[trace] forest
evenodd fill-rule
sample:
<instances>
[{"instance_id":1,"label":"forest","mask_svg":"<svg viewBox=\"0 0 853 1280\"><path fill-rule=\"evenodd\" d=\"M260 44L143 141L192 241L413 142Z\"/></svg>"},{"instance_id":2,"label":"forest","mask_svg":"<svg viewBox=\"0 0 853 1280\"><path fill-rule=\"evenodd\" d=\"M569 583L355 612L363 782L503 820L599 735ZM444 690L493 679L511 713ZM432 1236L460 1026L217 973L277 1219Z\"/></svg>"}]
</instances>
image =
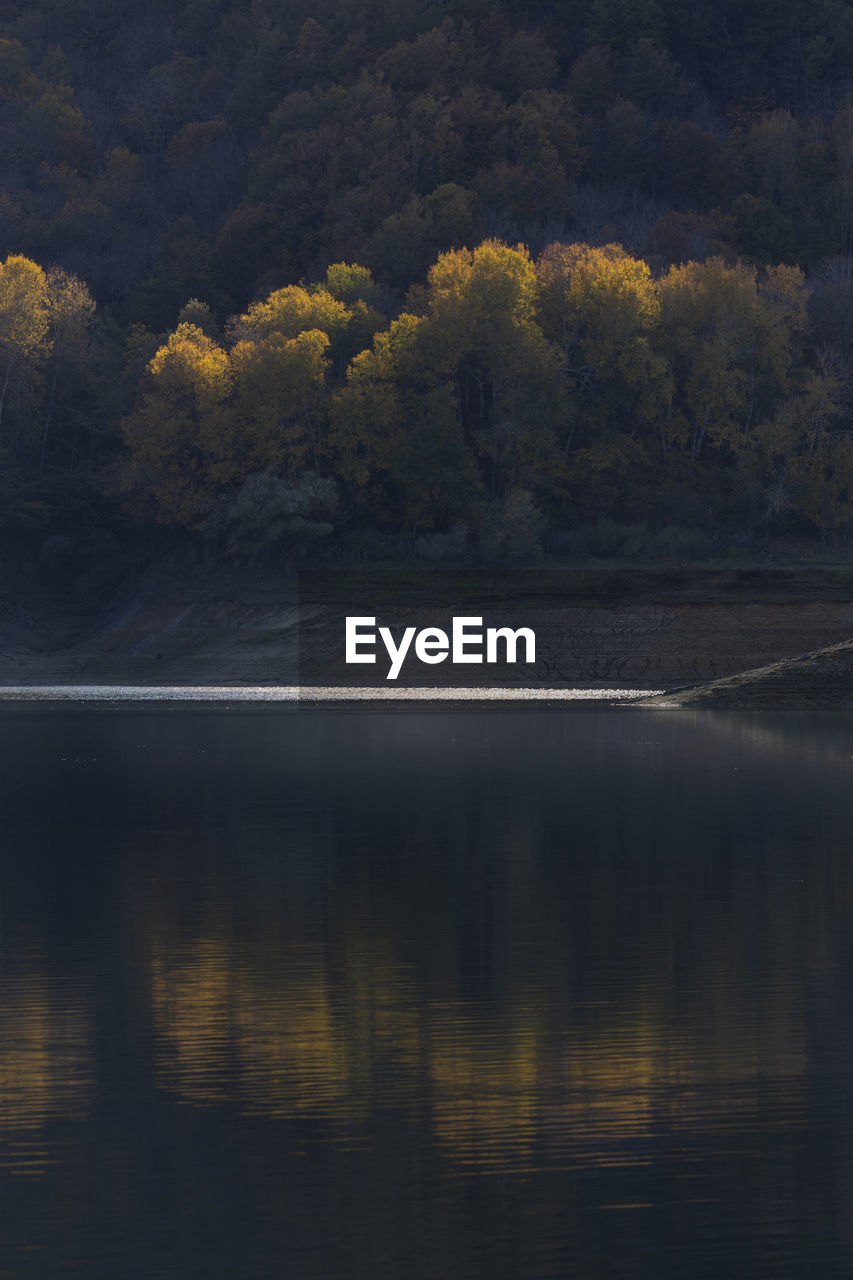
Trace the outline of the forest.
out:
<instances>
[{"instance_id":1,"label":"forest","mask_svg":"<svg viewBox=\"0 0 853 1280\"><path fill-rule=\"evenodd\" d=\"M131 539L157 527L202 541L211 556L416 555L435 560L522 560L542 553L692 557L744 546L775 533L847 545L853 530L853 6L836 0L677 3L673 0L344 0L277 4L272 0L6 0L0 29L0 527L38 539L106 528Z\"/></svg>"}]
</instances>

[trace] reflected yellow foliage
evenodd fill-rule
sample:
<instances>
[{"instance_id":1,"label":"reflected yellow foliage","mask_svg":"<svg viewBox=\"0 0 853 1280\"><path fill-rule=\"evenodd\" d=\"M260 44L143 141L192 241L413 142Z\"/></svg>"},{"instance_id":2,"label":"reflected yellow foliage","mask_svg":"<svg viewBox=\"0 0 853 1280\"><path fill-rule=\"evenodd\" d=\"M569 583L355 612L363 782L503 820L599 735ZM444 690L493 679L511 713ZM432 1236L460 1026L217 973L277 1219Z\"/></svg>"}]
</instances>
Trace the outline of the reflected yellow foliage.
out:
<instances>
[{"instance_id":1,"label":"reflected yellow foliage","mask_svg":"<svg viewBox=\"0 0 853 1280\"><path fill-rule=\"evenodd\" d=\"M513 1164L529 1164L538 1134L543 1078L547 1068L545 1048L534 1021L523 1014L507 1028L486 1030L471 1010L439 1006L430 1008L427 1066L433 1093L432 1121L438 1141L449 1155L467 1163L486 1166L498 1160L505 1166L510 1152Z\"/></svg>"},{"instance_id":2,"label":"reflected yellow foliage","mask_svg":"<svg viewBox=\"0 0 853 1280\"><path fill-rule=\"evenodd\" d=\"M313 1111L343 1112L351 1119L366 1110L371 1068L378 1054L413 1061L414 1012L406 1015L402 999L371 966L354 965L345 1008L337 1002L319 950L295 946L271 975L261 974L254 965L236 958L221 938L204 937L180 952L158 944L151 958L150 994L159 1043L157 1076L159 1083L193 1104L221 1103L234 1089L243 1111L277 1117Z\"/></svg>"},{"instance_id":3,"label":"reflected yellow foliage","mask_svg":"<svg viewBox=\"0 0 853 1280\"><path fill-rule=\"evenodd\" d=\"M6 1149L1 1163L14 1172L41 1172L47 1148L40 1143L40 1131L52 1121L83 1116L88 1112L92 1098L94 1067L94 1021L91 1000L86 989L51 981L45 973L29 970L4 975L0 983L0 1142Z\"/></svg>"},{"instance_id":4,"label":"reflected yellow foliage","mask_svg":"<svg viewBox=\"0 0 853 1280\"><path fill-rule=\"evenodd\" d=\"M633 1004L557 1006L544 990L524 986L510 993L501 1013L485 1013L478 1002L429 998L415 986L412 972L399 964L391 936L347 935L332 965L317 943L279 947L271 971L236 945L224 931L200 937L188 948L176 948L161 937L150 956L150 992L158 1039L158 1082L188 1104L217 1105L232 1097L244 1113L278 1117L313 1114L340 1128L365 1122L378 1099L416 1121L427 1120L447 1157L470 1168L532 1168L543 1150L577 1165L632 1165L644 1159L636 1144L666 1124L688 1136L708 1130L737 1132L755 1116L767 1078L786 1078L788 1098L798 1098L807 1067L800 1013L783 994L791 984L779 983L779 997L756 1009L731 972L731 939L722 936L708 958L708 989L722 994L712 1009L694 1000L678 1010L640 983Z\"/></svg>"}]
</instances>

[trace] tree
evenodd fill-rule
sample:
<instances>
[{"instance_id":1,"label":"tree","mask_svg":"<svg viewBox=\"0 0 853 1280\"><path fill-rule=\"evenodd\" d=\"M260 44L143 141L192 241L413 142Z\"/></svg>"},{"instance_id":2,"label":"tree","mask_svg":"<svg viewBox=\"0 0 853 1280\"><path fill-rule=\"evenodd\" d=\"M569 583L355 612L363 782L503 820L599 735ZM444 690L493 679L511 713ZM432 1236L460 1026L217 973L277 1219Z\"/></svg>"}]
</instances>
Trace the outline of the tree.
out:
<instances>
[{"instance_id":1,"label":"tree","mask_svg":"<svg viewBox=\"0 0 853 1280\"><path fill-rule=\"evenodd\" d=\"M95 309L95 304L86 285L76 277L60 268L53 268L46 276L49 328L51 346L49 360L50 386L40 450L40 470L44 469L45 459L56 403L57 382L72 370L83 371L88 353L89 332Z\"/></svg>"},{"instance_id":2,"label":"tree","mask_svg":"<svg viewBox=\"0 0 853 1280\"><path fill-rule=\"evenodd\" d=\"M784 212L791 212L800 194L799 158L803 143L802 132L798 123L788 110L776 110L764 114L751 125L744 147L744 160L750 179L750 191L774 204Z\"/></svg>"},{"instance_id":3,"label":"tree","mask_svg":"<svg viewBox=\"0 0 853 1280\"><path fill-rule=\"evenodd\" d=\"M660 283L662 340L673 364L675 388L668 430L674 439L685 440L694 461L699 459L706 444L735 454L759 420L772 414L787 385L795 337L805 323L805 298L802 273L795 268L780 267L769 270L760 289L756 270L741 264L730 266L717 258L672 268Z\"/></svg>"},{"instance_id":4,"label":"tree","mask_svg":"<svg viewBox=\"0 0 853 1280\"><path fill-rule=\"evenodd\" d=\"M686 493L692 488L706 513L720 519L757 520L780 476L787 485L779 458L791 454L783 407L787 397L795 397L803 376L796 363L806 321L804 279L799 269L782 266L770 269L761 276L746 264L727 265L718 258L674 268L661 281L661 343L670 360L674 379L673 396L664 427L675 451L687 454L688 465L683 471L679 487ZM782 500L772 499L780 511Z\"/></svg>"},{"instance_id":5,"label":"tree","mask_svg":"<svg viewBox=\"0 0 853 1280\"><path fill-rule=\"evenodd\" d=\"M133 411L123 422L123 436L129 452L119 467L119 489L133 496L131 502L161 522L197 527L207 512L214 495L233 477L233 443L221 413L233 380L225 351L193 324L181 324L157 352L146 368Z\"/></svg>"},{"instance_id":6,"label":"tree","mask_svg":"<svg viewBox=\"0 0 853 1280\"><path fill-rule=\"evenodd\" d=\"M446 527L454 518L473 519L487 494L499 500L507 489L551 485L556 473L553 422L559 391L559 353L548 343L534 318L535 272L527 250L488 240L474 250L460 249L441 255L429 273L428 283L413 300L421 314L403 313L350 363L345 388L334 398L331 440L339 466L351 485L368 486L408 528Z\"/></svg>"},{"instance_id":7,"label":"tree","mask_svg":"<svg viewBox=\"0 0 853 1280\"><path fill-rule=\"evenodd\" d=\"M313 291L297 285L289 285L270 294L265 301L252 304L245 313L233 319L227 328L233 339L255 341L276 334L288 340L308 330L319 330L326 334L331 341L345 334L350 322L350 312L346 304L321 287Z\"/></svg>"},{"instance_id":8,"label":"tree","mask_svg":"<svg viewBox=\"0 0 853 1280\"><path fill-rule=\"evenodd\" d=\"M590 16L587 36L589 45L608 45L615 49L626 49L640 39L654 39L660 35L663 27L663 16L656 0L594 0Z\"/></svg>"},{"instance_id":9,"label":"tree","mask_svg":"<svg viewBox=\"0 0 853 1280\"><path fill-rule=\"evenodd\" d=\"M499 241L489 239L472 251L462 249L441 255L429 274L426 301L428 324L426 336L432 359L454 379L459 417L469 444L479 459L491 496L500 497L507 488L529 488L547 477L550 464L556 462L554 425L559 401L560 352L548 341L535 317L536 273L528 251L521 244L513 248Z\"/></svg>"},{"instance_id":10,"label":"tree","mask_svg":"<svg viewBox=\"0 0 853 1280\"><path fill-rule=\"evenodd\" d=\"M0 391L0 426L1 430L9 391L16 383L20 386L37 378L51 345L50 322L51 318L48 284L44 271L38 264L20 255L10 255L0 266ZM11 446L15 449L20 433L20 422L15 422L10 435Z\"/></svg>"},{"instance_id":11,"label":"tree","mask_svg":"<svg viewBox=\"0 0 853 1280\"><path fill-rule=\"evenodd\" d=\"M573 393L574 411L572 428L579 424L583 430L581 444L600 448L608 432L615 430L631 439L658 424L672 393L668 363L658 341L661 301L647 264L613 243L598 249L584 244L553 244L544 251L537 262L537 312L546 336L563 351L562 373ZM661 435L664 453L668 441Z\"/></svg>"},{"instance_id":12,"label":"tree","mask_svg":"<svg viewBox=\"0 0 853 1280\"><path fill-rule=\"evenodd\" d=\"M853 440L840 372L840 362L836 348L826 347L819 352L817 368L809 373L798 393L781 407L779 427L788 436L787 475L797 508L808 521L819 529L823 539L849 533L853 527Z\"/></svg>"},{"instance_id":13,"label":"tree","mask_svg":"<svg viewBox=\"0 0 853 1280\"><path fill-rule=\"evenodd\" d=\"M336 468L356 502L379 522L415 531L446 527L469 512L481 495L473 457L466 447L457 412L455 388L446 366L434 361L425 318L404 312L386 330L375 335L371 348L357 355L348 368L345 386L334 396L331 406L330 447Z\"/></svg>"},{"instance_id":14,"label":"tree","mask_svg":"<svg viewBox=\"0 0 853 1280\"><path fill-rule=\"evenodd\" d=\"M330 342L326 332L312 328L289 339L277 332L236 343L230 354L230 367L233 377L233 394L227 417L227 431L246 458L240 463L245 470L259 468L292 478L309 465L318 471L321 466L326 421L325 380Z\"/></svg>"}]
</instances>

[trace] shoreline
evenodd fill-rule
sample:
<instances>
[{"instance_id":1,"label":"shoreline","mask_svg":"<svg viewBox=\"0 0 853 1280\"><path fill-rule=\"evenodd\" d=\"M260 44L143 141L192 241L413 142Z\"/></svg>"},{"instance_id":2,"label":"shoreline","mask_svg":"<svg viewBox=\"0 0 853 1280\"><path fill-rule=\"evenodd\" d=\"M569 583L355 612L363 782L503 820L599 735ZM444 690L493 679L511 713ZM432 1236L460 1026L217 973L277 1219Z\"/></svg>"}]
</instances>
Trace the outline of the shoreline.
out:
<instances>
[{"instance_id":1,"label":"shoreline","mask_svg":"<svg viewBox=\"0 0 853 1280\"><path fill-rule=\"evenodd\" d=\"M702 685L848 640L853 634L853 602L827 601L775 604L753 602L665 605L647 603L589 607L569 604L547 608L474 605L486 625L530 626L537 636L537 663L500 670L448 664L427 674L412 660L401 671L400 687L440 688L635 689L650 695ZM384 669L354 671L344 663L344 627L340 610L318 606L276 608L233 600L188 601L177 594L103 621L93 633L64 644L4 636L0 646L0 689L76 686L234 688L266 687L337 688L362 687L385 688ZM447 625L447 612L438 608L407 609L397 606L378 613L378 621L393 629Z\"/></svg>"},{"instance_id":2,"label":"shoreline","mask_svg":"<svg viewBox=\"0 0 853 1280\"><path fill-rule=\"evenodd\" d=\"M693 705L742 700L744 675L848 642L853 633L853 563L848 556L831 563L774 562L748 565L540 565L503 571L389 564L291 570L206 568L190 555L176 553L145 562L96 593L53 587L38 565L6 556L0 563L0 700L155 700L166 689L165 700L407 704L496 703L579 705L630 704ZM448 663L425 670L408 660L395 687L386 684L384 670L354 670L344 662L345 617L367 613L398 635L405 627L444 627L455 613L481 615L484 626L530 627L536 634L536 663L498 669ZM810 700L810 683L788 672L783 702ZM847 698L840 687L821 690L820 705Z\"/></svg>"},{"instance_id":3,"label":"shoreline","mask_svg":"<svg viewBox=\"0 0 853 1280\"><path fill-rule=\"evenodd\" d=\"M197 685L142 686L94 685L29 685L0 687L0 702L92 702L113 704L159 702L210 703L226 702L306 705L347 703L366 704L394 704L477 703L482 704L523 703L622 704L638 702L665 691L628 688L581 689L574 688L476 687L410 687L388 688L373 686L212 686Z\"/></svg>"}]
</instances>

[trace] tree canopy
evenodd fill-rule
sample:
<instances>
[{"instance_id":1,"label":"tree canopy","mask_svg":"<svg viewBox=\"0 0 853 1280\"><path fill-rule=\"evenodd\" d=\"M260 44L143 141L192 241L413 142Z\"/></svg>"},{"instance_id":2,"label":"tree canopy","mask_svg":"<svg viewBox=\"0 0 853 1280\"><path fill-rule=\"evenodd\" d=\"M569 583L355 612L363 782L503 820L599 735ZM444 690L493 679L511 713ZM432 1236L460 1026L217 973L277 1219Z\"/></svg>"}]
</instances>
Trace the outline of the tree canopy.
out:
<instances>
[{"instance_id":1,"label":"tree canopy","mask_svg":"<svg viewBox=\"0 0 853 1280\"><path fill-rule=\"evenodd\" d=\"M501 519L560 531L600 517L753 530L761 523L844 539L852 534L849 451L853 291L853 5L840 0L676 4L674 0L456 0L452 3L362 0L240 4L233 0L7 1L0 22L0 492L28 491L27 520L55 521L118 496L124 513L200 531L241 492L271 494L308 476L335 484L337 526L440 537L464 525L474 545Z\"/></svg>"}]
</instances>

